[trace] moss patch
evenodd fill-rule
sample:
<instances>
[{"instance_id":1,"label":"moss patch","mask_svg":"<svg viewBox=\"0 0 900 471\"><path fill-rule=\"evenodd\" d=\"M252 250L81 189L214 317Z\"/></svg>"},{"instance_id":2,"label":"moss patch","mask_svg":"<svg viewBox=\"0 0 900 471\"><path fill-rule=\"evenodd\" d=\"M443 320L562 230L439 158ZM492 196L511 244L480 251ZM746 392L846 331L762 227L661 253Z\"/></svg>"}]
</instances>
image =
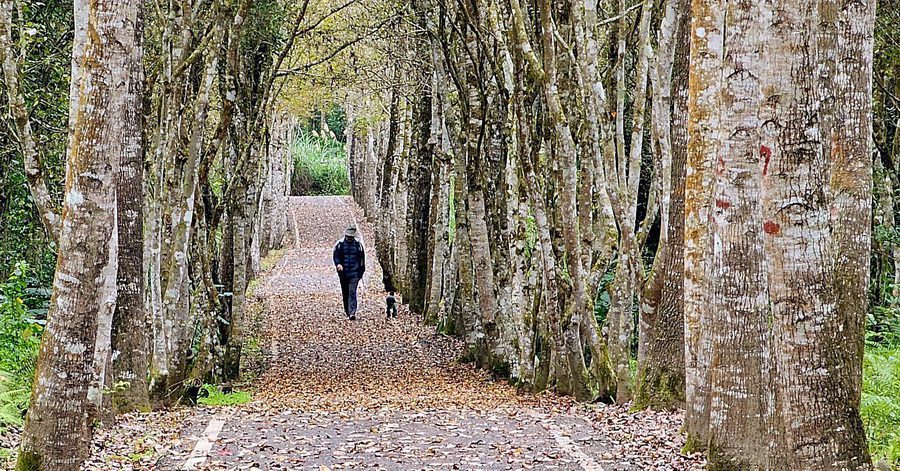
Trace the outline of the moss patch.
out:
<instances>
[{"instance_id":1,"label":"moss patch","mask_svg":"<svg viewBox=\"0 0 900 471\"><path fill-rule=\"evenodd\" d=\"M738 457L729 455L722 453L716 446L710 446L707 451L707 471L740 471L748 469L752 469L752 467L746 465L746 463Z\"/></svg>"},{"instance_id":2,"label":"moss patch","mask_svg":"<svg viewBox=\"0 0 900 471\"><path fill-rule=\"evenodd\" d=\"M649 408L656 410L670 410L678 407L685 402L685 386L683 374L666 370L657 371L652 373L645 370L637 380L637 387L634 400L633 410L641 410Z\"/></svg>"},{"instance_id":3,"label":"moss patch","mask_svg":"<svg viewBox=\"0 0 900 471\"><path fill-rule=\"evenodd\" d=\"M15 470L18 471L41 471L41 461L42 463L41 455L35 452L29 451L21 451L18 457Z\"/></svg>"},{"instance_id":4,"label":"moss patch","mask_svg":"<svg viewBox=\"0 0 900 471\"><path fill-rule=\"evenodd\" d=\"M687 434L686 442L682 449L682 454L690 454L695 453L702 452L706 451L706 443L703 441L698 439L694 436L690 434Z\"/></svg>"}]
</instances>

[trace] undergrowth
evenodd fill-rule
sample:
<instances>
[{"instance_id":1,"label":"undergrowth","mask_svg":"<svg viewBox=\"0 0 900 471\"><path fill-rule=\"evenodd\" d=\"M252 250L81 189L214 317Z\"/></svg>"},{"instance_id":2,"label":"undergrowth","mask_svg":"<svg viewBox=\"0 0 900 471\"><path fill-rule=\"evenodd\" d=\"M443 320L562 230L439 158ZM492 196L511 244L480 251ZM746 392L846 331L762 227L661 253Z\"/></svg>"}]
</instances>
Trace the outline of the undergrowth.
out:
<instances>
[{"instance_id":1,"label":"undergrowth","mask_svg":"<svg viewBox=\"0 0 900 471\"><path fill-rule=\"evenodd\" d=\"M893 345L867 346L864 362L863 389L861 408L861 415L866 428L870 450L874 459L883 459L897 469L900 464L900 344Z\"/></svg>"},{"instance_id":2,"label":"undergrowth","mask_svg":"<svg viewBox=\"0 0 900 471\"><path fill-rule=\"evenodd\" d=\"M26 263L18 262L6 283L0 283L0 431L10 427L21 427L30 396L31 386L44 321L38 318L45 316L44 303L40 298L44 295L40 291L28 287L30 269Z\"/></svg>"},{"instance_id":3,"label":"undergrowth","mask_svg":"<svg viewBox=\"0 0 900 471\"><path fill-rule=\"evenodd\" d=\"M27 382L23 383L17 380L11 375L0 371L0 431L10 426L21 427L23 424L24 414L27 408L30 394L30 388Z\"/></svg>"}]
</instances>

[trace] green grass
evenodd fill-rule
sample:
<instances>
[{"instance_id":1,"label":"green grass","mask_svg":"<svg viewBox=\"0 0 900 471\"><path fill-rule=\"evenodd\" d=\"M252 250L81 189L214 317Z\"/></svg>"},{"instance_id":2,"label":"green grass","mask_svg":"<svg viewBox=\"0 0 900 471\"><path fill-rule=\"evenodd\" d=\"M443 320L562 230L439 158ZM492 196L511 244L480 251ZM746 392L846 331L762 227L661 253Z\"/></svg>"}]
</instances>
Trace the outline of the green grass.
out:
<instances>
[{"instance_id":1,"label":"green grass","mask_svg":"<svg viewBox=\"0 0 900 471\"><path fill-rule=\"evenodd\" d=\"M295 141L292 147L294 170L291 183L291 193L296 196L345 195L350 194L350 184L347 163L347 156L343 144L329 137L320 137L310 134L304 134Z\"/></svg>"},{"instance_id":2,"label":"green grass","mask_svg":"<svg viewBox=\"0 0 900 471\"><path fill-rule=\"evenodd\" d=\"M225 393L217 386L206 384L203 388L204 394L202 393L200 398L198 398L198 404L206 406L231 406L249 403L252 399L250 393L237 390L227 393Z\"/></svg>"},{"instance_id":3,"label":"green grass","mask_svg":"<svg viewBox=\"0 0 900 471\"><path fill-rule=\"evenodd\" d=\"M883 346L867 347L864 362L863 389L861 415L866 428L870 449L874 459L883 459L896 468L900 465L900 344L891 346Z\"/></svg>"}]
</instances>

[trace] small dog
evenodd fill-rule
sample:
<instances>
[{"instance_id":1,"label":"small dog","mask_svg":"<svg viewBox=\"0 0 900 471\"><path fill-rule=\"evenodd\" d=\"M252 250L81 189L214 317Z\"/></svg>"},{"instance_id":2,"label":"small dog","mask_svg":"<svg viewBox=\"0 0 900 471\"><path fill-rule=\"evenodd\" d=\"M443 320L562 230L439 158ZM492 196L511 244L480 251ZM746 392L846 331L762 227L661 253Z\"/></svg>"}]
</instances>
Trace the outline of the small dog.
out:
<instances>
[{"instance_id":1,"label":"small dog","mask_svg":"<svg viewBox=\"0 0 900 471\"><path fill-rule=\"evenodd\" d=\"M392 290L386 298L386 313L387 319L393 318L397 318L397 301Z\"/></svg>"}]
</instances>

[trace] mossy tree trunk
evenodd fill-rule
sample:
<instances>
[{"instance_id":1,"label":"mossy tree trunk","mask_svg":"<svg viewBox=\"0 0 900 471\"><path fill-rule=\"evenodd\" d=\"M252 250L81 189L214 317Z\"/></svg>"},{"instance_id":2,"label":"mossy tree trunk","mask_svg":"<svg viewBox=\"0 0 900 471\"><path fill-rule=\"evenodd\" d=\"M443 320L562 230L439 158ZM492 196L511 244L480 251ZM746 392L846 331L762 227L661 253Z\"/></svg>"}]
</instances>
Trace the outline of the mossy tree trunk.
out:
<instances>
[{"instance_id":1,"label":"mossy tree trunk","mask_svg":"<svg viewBox=\"0 0 900 471\"><path fill-rule=\"evenodd\" d=\"M658 54L653 73L653 129L658 156L656 163L661 174L660 190L660 240L650 277L644 286L640 315L638 366L634 404L635 408L667 409L682 406L684 402L684 328L683 302L684 252L684 188L687 152L687 81L690 25L689 4L686 0L667 1Z\"/></svg>"},{"instance_id":2,"label":"mossy tree trunk","mask_svg":"<svg viewBox=\"0 0 900 471\"><path fill-rule=\"evenodd\" d=\"M89 454L92 431L100 412L109 357L113 313L116 307L118 254L117 179L121 155L135 151L125 147L140 141L139 128L126 124L126 109L134 103L128 99L131 79L141 55L134 52L142 3L134 0L110 0L76 4L76 15L85 14L89 20L86 30L93 32L85 38L81 88L77 96L78 114L74 120L66 187L66 197L53 295L37 367L36 377L17 464L18 470L77 470Z\"/></svg>"}]
</instances>

